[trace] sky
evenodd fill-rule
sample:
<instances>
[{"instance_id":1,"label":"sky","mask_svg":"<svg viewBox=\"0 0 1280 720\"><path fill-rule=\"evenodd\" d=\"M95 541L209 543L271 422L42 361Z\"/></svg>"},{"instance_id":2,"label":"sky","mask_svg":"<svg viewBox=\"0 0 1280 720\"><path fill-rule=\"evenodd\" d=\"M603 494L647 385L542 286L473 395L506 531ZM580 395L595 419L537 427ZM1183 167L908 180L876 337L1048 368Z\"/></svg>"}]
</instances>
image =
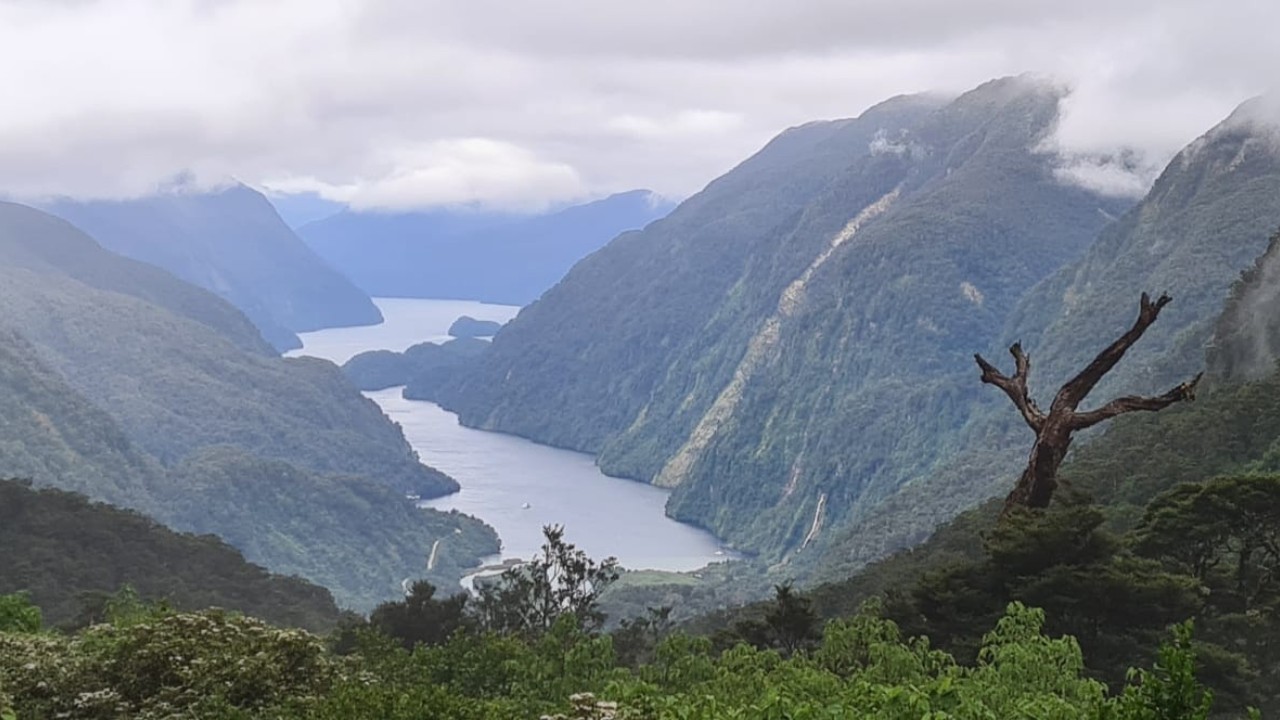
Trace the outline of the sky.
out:
<instances>
[{"instance_id":1,"label":"sky","mask_svg":"<svg viewBox=\"0 0 1280 720\"><path fill-rule=\"evenodd\" d=\"M525 210L639 187L676 199L695 192L784 129L810 120L849 117L892 95L925 91L960 92L995 77L1030 72L1071 87L1051 148L1068 164L1097 170L1095 180L1118 192L1139 193L1155 168L1250 97L1271 91L1280 62L1280 3L1268 1L1023 0L454 0L0 0L0 193L21 199L57 196L116 198L149 194L179 175L212 186L232 178L276 192L309 192L362 209L402 210L463 204ZM1097 163L1111 157L1127 158L1124 174Z\"/></svg>"}]
</instances>

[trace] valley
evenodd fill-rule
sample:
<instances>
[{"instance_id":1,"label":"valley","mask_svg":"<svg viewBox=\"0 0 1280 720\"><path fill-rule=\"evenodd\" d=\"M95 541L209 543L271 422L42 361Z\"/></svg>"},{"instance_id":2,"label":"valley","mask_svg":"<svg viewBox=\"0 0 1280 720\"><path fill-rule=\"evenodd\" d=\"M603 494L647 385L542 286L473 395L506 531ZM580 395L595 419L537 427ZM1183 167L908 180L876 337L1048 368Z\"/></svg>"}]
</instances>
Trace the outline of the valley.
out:
<instances>
[{"instance_id":1,"label":"valley","mask_svg":"<svg viewBox=\"0 0 1280 720\"><path fill-rule=\"evenodd\" d=\"M456 511L481 519L496 530L503 546L501 555L487 559L486 564L505 558L530 558L540 549L544 525L564 525L568 539L597 558L613 556L626 568L689 572L735 556L708 533L675 521L664 515L669 492L658 487L603 475L590 455L539 445L526 439L460 426L455 415L430 402L403 399L399 387L365 393L399 426L422 461L454 478L462 489L444 497L420 501L422 506L446 512ZM402 350L421 341L445 342L449 325L461 314L506 323L520 308L463 301L374 298L386 321L378 326L333 329L300 334L304 346L291 355L311 355L341 362L362 350Z\"/></svg>"},{"instance_id":2,"label":"valley","mask_svg":"<svg viewBox=\"0 0 1280 720\"><path fill-rule=\"evenodd\" d=\"M539 4L107 0L0 3L0 54L12 71L0 124L0 720L815 720L1257 720L1280 717L1280 90L1274 78L1280 8L1261 3L813 3Z\"/></svg>"}]
</instances>

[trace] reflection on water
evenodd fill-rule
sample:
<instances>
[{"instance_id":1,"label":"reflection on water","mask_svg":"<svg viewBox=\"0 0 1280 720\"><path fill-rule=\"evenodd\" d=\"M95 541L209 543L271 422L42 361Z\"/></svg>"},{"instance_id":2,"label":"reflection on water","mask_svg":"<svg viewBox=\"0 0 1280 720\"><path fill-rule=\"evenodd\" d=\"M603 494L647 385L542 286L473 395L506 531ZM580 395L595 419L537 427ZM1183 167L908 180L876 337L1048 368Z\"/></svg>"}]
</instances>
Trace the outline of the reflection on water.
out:
<instances>
[{"instance_id":1,"label":"reflection on water","mask_svg":"<svg viewBox=\"0 0 1280 720\"><path fill-rule=\"evenodd\" d=\"M541 545L541 528L548 524L565 524L567 539L596 558L615 556L626 567L689 571L724 558L716 538L703 531L674 521L664 515L667 492L654 486L603 476L589 455L542 446L520 438L462 427L453 415L433 403L404 400L398 388L368 393L394 421L398 422L423 462L454 477L463 488L456 494L420 503L441 510L453 509L479 517L495 527L503 542L503 557L530 557ZM387 321L378 327L334 329L301 335L305 347L293 354L321 356L341 362L358 352L374 349L402 350L422 340L441 341L449 324L463 313L479 319L507 321L519 308L455 301L377 299Z\"/></svg>"}]
</instances>

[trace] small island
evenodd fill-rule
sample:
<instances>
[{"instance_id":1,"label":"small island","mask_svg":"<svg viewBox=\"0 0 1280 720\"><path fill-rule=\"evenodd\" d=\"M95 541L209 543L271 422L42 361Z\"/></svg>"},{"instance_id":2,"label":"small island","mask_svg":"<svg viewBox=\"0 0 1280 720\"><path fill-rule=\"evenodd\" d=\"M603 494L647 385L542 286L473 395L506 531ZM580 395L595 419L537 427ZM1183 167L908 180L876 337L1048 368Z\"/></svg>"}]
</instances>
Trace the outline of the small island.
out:
<instances>
[{"instance_id":1,"label":"small island","mask_svg":"<svg viewBox=\"0 0 1280 720\"><path fill-rule=\"evenodd\" d=\"M503 324L495 321L481 320L465 315L458 318L450 327L448 331L449 335L456 338L468 338L491 337L497 334Z\"/></svg>"},{"instance_id":2,"label":"small island","mask_svg":"<svg viewBox=\"0 0 1280 720\"><path fill-rule=\"evenodd\" d=\"M361 391L376 391L398 386L406 386L405 398L435 401L438 390L469 362L480 356L490 348L489 341L476 338L456 338L442 344L426 342L412 346L402 353L385 350L366 351L355 356L342 366L343 373Z\"/></svg>"}]
</instances>

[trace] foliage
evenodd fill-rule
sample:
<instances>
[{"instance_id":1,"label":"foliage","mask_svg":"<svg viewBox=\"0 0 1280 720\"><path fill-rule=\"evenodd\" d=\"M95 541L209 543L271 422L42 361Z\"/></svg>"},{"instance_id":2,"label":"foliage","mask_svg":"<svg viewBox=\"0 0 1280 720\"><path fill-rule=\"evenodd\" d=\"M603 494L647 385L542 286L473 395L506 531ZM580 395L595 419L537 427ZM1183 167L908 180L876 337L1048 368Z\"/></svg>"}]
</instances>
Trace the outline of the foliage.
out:
<instances>
[{"instance_id":1,"label":"foliage","mask_svg":"<svg viewBox=\"0 0 1280 720\"><path fill-rule=\"evenodd\" d=\"M408 651L419 645L441 645L457 632L471 626L466 611L468 595L461 593L442 599L435 599L436 588L428 582L420 581L413 584L405 600L384 603L375 608L369 618L369 625L379 632L399 642Z\"/></svg>"},{"instance_id":2,"label":"foliage","mask_svg":"<svg viewBox=\"0 0 1280 720\"><path fill-rule=\"evenodd\" d=\"M331 589L342 605L365 612L386 599L402 596L404 579L426 578L440 587L452 587L479 558L498 552L499 542L495 530L467 514L420 509L391 488L362 476L325 475L304 472L288 464L255 457L234 448L224 447L199 451L171 471L176 487L160 517L178 528L199 533L215 533L239 549L253 562L294 573ZM255 508L254 521L248 524L239 516L245 508ZM435 565L427 567L434 546Z\"/></svg>"},{"instance_id":3,"label":"foliage","mask_svg":"<svg viewBox=\"0 0 1280 720\"><path fill-rule=\"evenodd\" d=\"M1192 623L1188 621L1175 627L1173 640L1160 648L1156 664L1151 671L1135 670L1130 672L1130 682L1121 701L1121 706L1134 720L1208 720L1213 707L1213 694L1200 686L1195 677L1195 653L1191 643Z\"/></svg>"},{"instance_id":4,"label":"foliage","mask_svg":"<svg viewBox=\"0 0 1280 720\"><path fill-rule=\"evenodd\" d=\"M247 562L239 552L215 537L180 534L134 512L90 502L81 496L55 490L36 490L15 481L0 481L0 547L4 547L4 561L0 563L0 593L26 590L34 602L45 609L49 623L64 626L102 620L111 602L120 603L123 597L110 598L121 585L131 585L143 597L166 600L176 608L188 610L217 606L254 614L279 624L326 631L337 621L338 610L329 591L293 577L280 577ZM0 603L0 618L22 604L12 594Z\"/></svg>"},{"instance_id":5,"label":"foliage","mask_svg":"<svg viewBox=\"0 0 1280 720\"><path fill-rule=\"evenodd\" d=\"M812 608L810 599L799 594L789 582L775 587L775 597L766 607L763 618L739 621L734 628L736 634L756 647L776 649L785 656L790 656L802 650L810 648L820 636L819 618Z\"/></svg>"},{"instance_id":6,"label":"foliage","mask_svg":"<svg viewBox=\"0 0 1280 720\"><path fill-rule=\"evenodd\" d=\"M658 648L661 642L674 626L671 618L672 608L668 606L647 608L644 614L633 617L623 618L616 629L611 633L614 649L617 654L620 665L633 668L653 662Z\"/></svg>"},{"instance_id":7,"label":"foliage","mask_svg":"<svg viewBox=\"0 0 1280 720\"><path fill-rule=\"evenodd\" d=\"M0 634L0 685L11 693L19 717L35 719L61 717L92 718L155 718L179 716L236 717L236 710L251 711L265 707L306 703L329 689L340 674L341 664L327 654L320 639L299 630L279 630L256 620L215 611L187 614L156 611L123 625L96 625L73 636Z\"/></svg>"},{"instance_id":8,"label":"foliage","mask_svg":"<svg viewBox=\"0 0 1280 720\"><path fill-rule=\"evenodd\" d=\"M599 607L599 596L618 576L617 561L611 557L599 563L565 540L563 526L548 526L543 529L544 542L540 553L528 562L505 570L496 581L480 583L473 608L480 625L490 631L539 637L548 633L564 618L583 632L593 632L601 627L605 618Z\"/></svg>"},{"instance_id":9,"label":"foliage","mask_svg":"<svg viewBox=\"0 0 1280 720\"><path fill-rule=\"evenodd\" d=\"M675 633L662 640L652 660L633 671L619 666L609 638L583 633L567 615L542 637L458 633L439 645L419 645L412 651L376 634L364 634L355 652L342 658L326 651L320 639L298 631L279 631L252 619L215 612L184 614L156 611L131 624L96 625L72 637L0 633L0 687L7 688L19 717L41 720L63 716L101 720L195 716L214 719L407 720L428 717L497 720L547 716L625 720L696 720L848 717L893 719L1034 717L1091 720L1139 720L1196 717L1178 712L1207 709L1211 699L1197 688L1187 626L1181 627L1152 670L1133 672L1134 684L1117 695L1083 674L1081 650L1072 638L1044 635L1044 612L1012 603L984 639L977 663L963 664L921 639L904 639L896 625L871 610L831 624L815 649L788 657L742 644L715 654L706 640Z\"/></svg>"},{"instance_id":10,"label":"foliage","mask_svg":"<svg viewBox=\"0 0 1280 720\"><path fill-rule=\"evenodd\" d=\"M980 641L973 629L987 623L1009 600L1021 600L1047 609L1052 630L1077 636L1091 672L1113 684L1123 681L1125 668L1153 649L1165 625L1196 616L1202 677L1224 705L1232 708L1255 702L1271 713L1280 709L1280 657L1272 639L1280 625L1280 588L1274 583L1276 515L1280 502L1275 446L1280 430L1280 373L1252 383L1214 387L1195 404L1156 416L1127 418L1081 450L1064 466L1063 481L1076 495L1064 495L1049 512L1018 515L996 526L997 504L989 504L958 517L918 549L881 561L849 580L809 591L824 618L852 612L867 597L886 595L886 611L912 632L924 633L962 657L971 657Z\"/></svg>"},{"instance_id":11,"label":"foliage","mask_svg":"<svg viewBox=\"0 0 1280 720\"><path fill-rule=\"evenodd\" d=\"M42 624L42 613L39 607L32 603L25 592L0 595L0 632L11 633L32 633L40 631Z\"/></svg>"}]
</instances>

